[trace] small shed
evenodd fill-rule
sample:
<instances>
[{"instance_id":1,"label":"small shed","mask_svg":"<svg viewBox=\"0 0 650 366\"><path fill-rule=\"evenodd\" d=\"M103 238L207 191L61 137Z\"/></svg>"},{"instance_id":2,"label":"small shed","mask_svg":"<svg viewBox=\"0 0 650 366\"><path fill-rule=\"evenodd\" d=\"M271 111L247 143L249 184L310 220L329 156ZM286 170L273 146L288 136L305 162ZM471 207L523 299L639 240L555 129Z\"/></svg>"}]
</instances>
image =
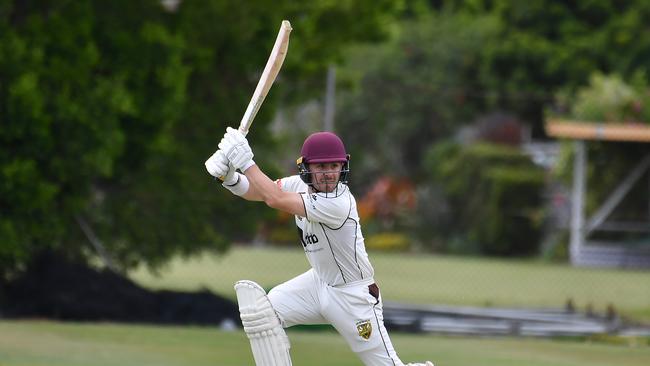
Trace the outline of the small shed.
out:
<instances>
[{"instance_id":1,"label":"small shed","mask_svg":"<svg viewBox=\"0 0 650 366\"><path fill-rule=\"evenodd\" d=\"M584 202L587 189L586 170L588 159L586 145L589 141L606 141L650 143L650 126L642 124L614 124L556 120L551 120L546 123L546 131L549 136L573 140L574 155L573 178L571 198L570 253L571 264L579 266L589 266L631 268L650 268L650 198L648 202L648 217L642 221L633 222L607 221L610 214L629 192L631 188L641 180L650 169L650 152L638 158L638 163L620 182L590 218L585 218ZM626 242L599 241L589 240L589 235L597 231L604 231L637 233L648 239L632 243ZM650 177L646 185L650 196Z\"/></svg>"}]
</instances>

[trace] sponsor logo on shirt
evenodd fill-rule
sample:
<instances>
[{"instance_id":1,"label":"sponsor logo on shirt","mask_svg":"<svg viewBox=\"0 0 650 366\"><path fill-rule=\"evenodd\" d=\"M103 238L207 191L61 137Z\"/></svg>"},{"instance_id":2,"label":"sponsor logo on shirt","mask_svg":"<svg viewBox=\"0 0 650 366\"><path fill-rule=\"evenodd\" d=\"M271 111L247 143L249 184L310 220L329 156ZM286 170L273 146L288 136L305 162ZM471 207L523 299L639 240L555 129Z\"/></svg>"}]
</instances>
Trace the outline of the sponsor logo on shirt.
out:
<instances>
[{"instance_id":1,"label":"sponsor logo on shirt","mask_svg":"<svg viewBox=\"0 0 650 366\"><path fill-rule=\"evenodd\" d=\"M315 244L319 242L318 237L314 234L307 234L309 235L305 235L304 240L303 242L307 244Z\"/></svg>"}]
</instances>

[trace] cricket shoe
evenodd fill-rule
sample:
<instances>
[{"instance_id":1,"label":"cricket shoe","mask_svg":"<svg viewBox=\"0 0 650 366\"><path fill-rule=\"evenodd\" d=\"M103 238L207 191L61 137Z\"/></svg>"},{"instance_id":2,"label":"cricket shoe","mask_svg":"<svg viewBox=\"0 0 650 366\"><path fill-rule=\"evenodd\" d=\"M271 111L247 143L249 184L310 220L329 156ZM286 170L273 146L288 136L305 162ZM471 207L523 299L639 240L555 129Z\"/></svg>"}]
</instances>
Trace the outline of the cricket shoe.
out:
<instances>
[{"instance_id":1,"label":"cricket shoe","mask_svg":"<svg viewBox=\"0 0 650 366\"><path fill-rule=\"evenodd\" d=\"M410 363L404 366L434 366L433 362L427 361L423 363Z\"/></svg>"}]
</instances>

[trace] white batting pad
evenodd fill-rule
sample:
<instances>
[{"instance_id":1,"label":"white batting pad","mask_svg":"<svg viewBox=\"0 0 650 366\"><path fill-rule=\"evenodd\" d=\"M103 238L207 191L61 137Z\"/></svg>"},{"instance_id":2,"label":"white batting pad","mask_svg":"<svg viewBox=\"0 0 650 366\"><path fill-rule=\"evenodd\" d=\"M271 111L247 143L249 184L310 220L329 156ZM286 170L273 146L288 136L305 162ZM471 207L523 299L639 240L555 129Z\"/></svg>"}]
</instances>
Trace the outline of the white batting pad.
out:
<instances>
[{"instance_id":1,"label":"white batting pad","mask_svg":"<svg viewBox=\"0 0 650 366\"><path fill-rule=\"evenodd\" d=\"M292 364L289 352L290 345L289 340L263 288L253 281L243 280L238 282L234 285L239 305L240 315L244 329L250 341L255 362L257 366L289 366Z\"/></svg>"}]
</instances>

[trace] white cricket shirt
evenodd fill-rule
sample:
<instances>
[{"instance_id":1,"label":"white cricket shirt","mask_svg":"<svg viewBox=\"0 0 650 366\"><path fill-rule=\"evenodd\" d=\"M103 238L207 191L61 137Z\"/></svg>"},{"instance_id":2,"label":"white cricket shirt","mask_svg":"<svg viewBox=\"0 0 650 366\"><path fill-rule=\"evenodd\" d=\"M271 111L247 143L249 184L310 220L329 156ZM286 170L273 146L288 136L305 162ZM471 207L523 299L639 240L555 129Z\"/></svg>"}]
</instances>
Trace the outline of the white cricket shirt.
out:
<instances>
[{"instance_id":1,"label":"white cricket shirt","mask_svg":"<svg viewBox=\"0 0 650 366\"><path fill-rule=\"evenodd\" d=\"M299 193L303 200L307 217L294 216L302 246L309 262L321 280L332 286L337 286L373 279L374 272L366 251L360 225L356 202L347 185L339 183L338 189L330 193L309 193L309 186L301 180L298 174L280 179L276 181L283 191Z\"/></svg>"}]
</instances>

